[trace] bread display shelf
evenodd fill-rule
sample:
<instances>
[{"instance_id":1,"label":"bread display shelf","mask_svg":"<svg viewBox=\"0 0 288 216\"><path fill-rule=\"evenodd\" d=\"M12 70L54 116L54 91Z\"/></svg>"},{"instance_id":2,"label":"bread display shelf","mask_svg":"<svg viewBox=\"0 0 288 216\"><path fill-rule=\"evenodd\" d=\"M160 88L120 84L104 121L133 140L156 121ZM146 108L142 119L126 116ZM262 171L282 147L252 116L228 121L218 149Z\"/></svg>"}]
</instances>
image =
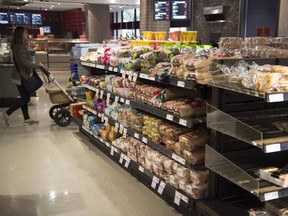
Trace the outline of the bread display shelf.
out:
<instances>
[{"instance_id":1,"label":"bread display shelf","mask_svg":"<svg viewBox=\"0 0 288 216\"><path fill-rule=\"evenodd\" d=\"M202 163L193 165L189 162L183 158L172 151L171 151L164 146L160 144L155 143L150 139L144 136L138 132L131 129L125 127L121 124L113 119L107 116L106 116L102 113L100 113L91 108L90 108L85 105L83 105L83 109L84 109L90 112L99 117L103 121L108 122L112 125L117 127L119 130L121 127L121 133L126 135L127 133L136 139L137 139L146 145L147 145L167 156L190 169L199 167L203 165Z\"/></svg>"},{"instance_id":2,"label":"bread display shelf","mask_svg":"<svg viewBox=\"0 0 288 216\"><path fill-rule=\"evenodd\" d=\"M164 184L164 180L161 179L144 168L136 162L131 159L118 148L114 146L111 142L108 142L97 136L94 136L90 130L82 125L79 130L86 135L92 143L121 167L131 174L157 195L168 203L178 211L184 215L192 215L192 210L191 206L195 206L195 200L187 195L181 191L176 190L176 189L168 184Z\"/></svg>"},{"instance_id":3,"label":"bread display shelf","mask_svg":"<svg viewBox=\"0 0 288 216\"><path fill-rule=\"evenodd\" d=\"M205 161L205 166L214 172L246 190L259 198L259 200L263 202L266 201L273 200L285 197L288 197L288 188L285 188L272 184L248 173L254 172L250 169L244 170L235 164L212 148L206 144Z\"/></svg>"},{"instance_id":4,"label":"bread display shelf","mask_svg":"<svg viewBox=\"0 0 288 216\"><path fill-rule=\"evenodd\" d=\"M132 81L134 78L134 82L137 78L139 78L151 81L162 83L171 85L176 86L183 88L190 89L194 89L196 82L192 80L186 81L188 80L185 81L174 78L168 78L167 81L164 82L160 81L159 77L157 76L152 77L144 73L138 72L134 72L122 69L120 69L117 67L113 67L108 65L104 65L91 62L83 61L81 61L81 65L83 66L87 66L93 68L101 69L109 72L120 73L121 73L123 77L124 75L131 79Z\"/></svg>"},{"instance_id":5,"label":"bread display shelf","mask_svg":"<svg viewBox=\"0 0 288 216\"><path fill-rule=\"evenodd\" d=\"M83 87L85 87L93 91L94 91L98 94L100 94L100 98L104 95L122 103L124 103L128 105L130 105L134 108L139 109L151 114L178 124L189 128L192 128L194 124L197 124L202 123L206 121L205 117L184 118L182 118L170 112L163 110L159 108L144 104L136 101L132 101L128 99L126 99L108 91L99 89L100 88L94 87L83 83Z\"/></svg>"},{"instance_id":6,"label":"bread display shelf","mask_svg":"<svg viewBox=\"0 0 288 216\"><path fill-rule=\"evenodd\" d=\"M234 113L230 115L208 104L207 105L207 127L215 130L238 139L253 145L257 147L262 149L265 153L269 153L283 151L288 150L288 135L277 128L276 125L286 120L288 122L288 108L283 108L267 110L243 112L239 113Z\"/></svg>"},{"instance_id":7,"label":"bread display shelf","mask_svg":"<svg viewBox=\"0 0 288 216\"><path fill-rule=\"evenodd\" d=\"M221 79L213 79L213 81L209 82L209 84L210 86L219 88L232 91L239 93L245 94L247 95L254 96L259 98L263 98L265 101L269 103L280 102L288 101L288 92L274 92L268 93L254 90L245 88L241 84L229 83L224 80L224 78L219 78Z\"/></svg>"}]
</instances>

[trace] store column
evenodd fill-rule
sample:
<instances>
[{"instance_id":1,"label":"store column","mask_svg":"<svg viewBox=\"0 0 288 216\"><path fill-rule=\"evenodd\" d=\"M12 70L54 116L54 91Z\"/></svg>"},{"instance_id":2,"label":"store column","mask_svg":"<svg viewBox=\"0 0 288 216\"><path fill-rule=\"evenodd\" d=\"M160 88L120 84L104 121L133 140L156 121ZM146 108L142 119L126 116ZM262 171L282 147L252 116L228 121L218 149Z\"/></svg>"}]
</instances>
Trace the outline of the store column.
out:
<instances>
[{"instance_id":1,"label":"store column","mask_svg":"<svg viewBox=\"0 0 288 216\"><path fill-rule=\"evenodd\" d=\"M88 4L84 7L85 9L86 33L89 41L93 43L102 43L104 39L105 40L110 39L110 20L109 5L97 4Z\"/></svg>"},{"instance_id":2,"label":"store column","mask_svg":"<svg viewBox=\"0 0 288 216\"><path fill-rule=\"evenodd\" d=\"M143 31L163 31L167 32L166 38L168 35L168 34L170 27L170 21L160 21L154 20L154 0L141 0L140 3L140 29L141 35Z\"/></svg>"}]
</instances>

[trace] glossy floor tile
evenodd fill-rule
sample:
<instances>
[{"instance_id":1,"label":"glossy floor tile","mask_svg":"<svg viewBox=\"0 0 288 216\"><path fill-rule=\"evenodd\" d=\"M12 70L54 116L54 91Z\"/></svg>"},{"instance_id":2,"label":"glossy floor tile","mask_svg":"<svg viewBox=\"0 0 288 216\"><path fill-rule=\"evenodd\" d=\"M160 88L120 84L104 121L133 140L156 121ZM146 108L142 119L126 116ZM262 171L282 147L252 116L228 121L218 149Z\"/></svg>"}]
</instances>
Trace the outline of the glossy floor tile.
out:
<instances>
[{"instance_id":1,"label":"glossy floor tile","mask_svg":"<svg viewBox=\"0 0 288 216\"><path fill-rule=\"evenodd\" d=\"M78 132L78 126L72 123L68 127L60 128L50 119L48 112L52 105L48 95L45 91L46 83L38 92L38 97L33 97L29 108L31 117L41 120L39 125L23 126L23 118L20 109L12 114L9 120L11 126L7 127L0 121L0 216L107 216L147 216L171 216L180 215L172 208L128 173L113 162L88 141L83 135ZM70 72L54 72L56 78L61 84L66 84ZM0 112L6 109L0 107Z\"/></svg>"}]
</instances>

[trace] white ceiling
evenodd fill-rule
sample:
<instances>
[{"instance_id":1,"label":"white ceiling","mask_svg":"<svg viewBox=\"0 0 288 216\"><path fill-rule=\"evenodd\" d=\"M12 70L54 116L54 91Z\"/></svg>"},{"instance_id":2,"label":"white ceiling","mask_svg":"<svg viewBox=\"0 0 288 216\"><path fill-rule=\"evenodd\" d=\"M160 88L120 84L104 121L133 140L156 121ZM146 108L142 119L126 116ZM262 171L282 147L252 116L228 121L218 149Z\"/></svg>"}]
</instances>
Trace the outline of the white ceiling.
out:
<instances>
[{"instance_id":1,"label":"white ceiling","mask_svg":"<svg viewBox=\"0 0 288 216\"><path fill-rule=\"evenodd\" d=\"M120 9L119 8L119 7L123 7L123 9L127 9L132 8L139 7L140 3L140 0L82 0L84 1L78 0L63 0L51 1L47 0L43 1L38 0L34 0L33 3L30 3L24 6L8 6L0 5L0 8L4 8L8 9L8 7L11 9L28 10L59 11L63 11L76 8L84 8L84 4L88 3L99 4L109 4L110 6L110 11L112 12Z\"/></svg>"}]
</instances>

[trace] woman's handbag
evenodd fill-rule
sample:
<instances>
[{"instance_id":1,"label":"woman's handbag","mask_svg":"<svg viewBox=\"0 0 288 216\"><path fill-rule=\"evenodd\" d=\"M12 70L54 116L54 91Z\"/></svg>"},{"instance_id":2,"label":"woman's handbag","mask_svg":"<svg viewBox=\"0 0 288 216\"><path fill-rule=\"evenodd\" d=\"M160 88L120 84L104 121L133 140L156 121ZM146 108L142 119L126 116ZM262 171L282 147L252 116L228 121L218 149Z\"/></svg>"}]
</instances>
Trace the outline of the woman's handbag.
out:
<instances>
[{"instance_id":1,"label":"woman's handbag","mask_svg":"<svg viewBox=\"0 0 288 216\"><path fill-rule=\"evenodd\" d=\"M14 56L13 55L14 63L15 65L17 70L20 75L21 79L21 84L25 89L28 94L32 94L33 93L40 88L43 84L43 82L35 70L34 68L32 71L32 75L29 79L25 79L22 77L21 76L20 71L18 65L15 60Z\"/></svg>"},{"instance_id":2,"label":"woman's handbag","mask_svg":"<svg viewBox=\"0 0 288 216\"><path fill-rule=\"evenodd\" d=\"M30 94L33 93L39 89L43 84L43 82L35 70L33 70L33 72L32 76L28 79L26 79L22 78L21 81L21 85L25 88L26 92Z\"/></svg>"}]
</instances>

